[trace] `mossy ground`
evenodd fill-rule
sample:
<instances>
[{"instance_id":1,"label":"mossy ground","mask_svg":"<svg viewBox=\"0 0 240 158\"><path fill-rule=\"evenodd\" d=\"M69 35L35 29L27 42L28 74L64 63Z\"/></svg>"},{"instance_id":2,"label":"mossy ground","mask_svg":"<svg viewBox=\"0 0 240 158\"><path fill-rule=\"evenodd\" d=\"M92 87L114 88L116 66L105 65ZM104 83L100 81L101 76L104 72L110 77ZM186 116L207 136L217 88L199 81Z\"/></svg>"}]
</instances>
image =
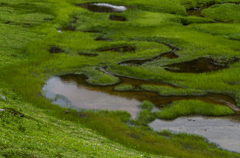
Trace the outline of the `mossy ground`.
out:
<instances>
[{"instance_id":1,"label":"mossy ground","mask_svg":"<svg viewBox=\"0 0 240 158\"><path fill-rule=\"evenodd\" d=\"M130 117L127 112L91 111L84 111L79 112L69 109L67 115L65 110L41 97L41 89L47 79L51 76L73 72L83 73L89 77L89 83L98 84L113 84L120 81L117 77L106 74L97 69L101 66L109 66L108 71L125 76L149 80L163 81L187 89L177 91L170 89L161 89L166 95L197 93L214 92L227 94L234 98L238 105L240 104L239 95L240 62L230 63L229 68L213 72L198 74L175 73L166 71L163 66L169 64L195 59L199 57L211 57L217 60L229 60L234 57L239 57L240 41L228 40L232 38L238 39L238 34L230 31L224 32L224 27L237 29L238 24L194 24L198 23L213 22L212 17L208 19L187 17L186 10L192 8L213 3L222 3L222 1L213 1L209 0L201 1L193 0L189 1L181 0L168 1L164 0L152 0L148 1L140 0L124 1L120 0L112 1L98 1L130 6L126 12L115 14L126 17L128 21L124 22L112 21L108 19L110 13L94 13L76 6L72 3L88 3L97 1L85 0L46 0L42 1L22 0L0 0L0 84L2 88L0 94L6 96L7 101L0 100L0 108L12 108L27 116L23 117L12 114L11 110L1 113L1 157L95 157L137 157L143 155L154 157L152 154L179 157L239 157L239 154L218 149L215 145L207 143L204 138L183 134L170 134L165 132L158 134L145 127L146 123L152 119L150 108L145 108L139 115L139 127L131 127L121 122L128 122ZM142 65L133 67L117 65L117 63L124 60L150 58L170 50L162 42L182 48L175 53L180 57L175 59L162 58ZM99 51L124 46L134 47L136 51ZM60 47L65 53L54 54L48 53L51 46ZM76 32L66 31L56 31L70 25L74 19L78 19L71 25L76 28ZM81 52L98 54L92 57L77 54ZM110 39L110 41L95 41L99 37ZM213 30L210 26L219 25L219 29ZM82 31L97 31L100 33L91 33ZM126 148L113 142L123 143ZM238 19L234 16L234 22L238 23ZM186 27L182 24L191 24ZM202 104L194 102L190 104ZM133 119L132 122L138 124ZM228 15L227 19L231 19ZM165 137L166 133L169 137Z\"/></svg>"}]
</instances>

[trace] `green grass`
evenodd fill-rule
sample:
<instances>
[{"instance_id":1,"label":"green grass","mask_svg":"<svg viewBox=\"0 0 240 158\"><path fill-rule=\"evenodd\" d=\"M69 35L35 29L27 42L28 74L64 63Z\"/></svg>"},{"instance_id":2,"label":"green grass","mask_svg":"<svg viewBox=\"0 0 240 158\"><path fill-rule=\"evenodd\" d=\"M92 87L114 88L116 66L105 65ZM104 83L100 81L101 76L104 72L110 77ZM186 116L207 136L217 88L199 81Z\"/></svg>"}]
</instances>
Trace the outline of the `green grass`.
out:
<instances>
[{"instance_id":1,"label":"green grass","mask_svg":"<svg viewBox=\"0 0 240 158\"><path fill-rule=\"evenodd\" d=\"M156 117L162 119L174 119L180 116L196 115L213 116L225 116L229 115L234 114L234 111L231 109L225 106L218 105L209 103L205 103L201 101L195 100L189 100L185 101L176 101L174 102L168 107L161 109L160 112L155 112Z\"/></svg>"},{"instance_id":2,"label":"green grass","mask_svg":"<svg viewBox=\"0 0 240 158\"><path fill-rule=\"evenodd\" d=\"M140 87L144 90L148 91L155 92L161 96L188 96L192 95L190 96L204 95L207 93L205 92L200 90L190 89L173 88L172 87L162 86L145 85L140 85Z\"/></svg>"},{"instance_id":3,"label":"green grass","mask_svg":"<svg viewBox=\"0 0 240 158\"><path fill-rule=\"evenodd\" d=\"M223 4L216 4L209 8L202 11L202 15L208 18L211 18L218 21L224 22L239 23L240 21L240 6L236 4L232 4L227 3Z\"/></svg>"},{"instance_id":4,"label":"green grass","mask_svg":"<svg viewBox=\"0 0 240 158\"><path fill-rule=\"evenodd\" d=\"M119 85L114 87L114 90L117 91L131 91L135 89L135 87L129 84L121 84Z\"/></svg>"}]
</instances>

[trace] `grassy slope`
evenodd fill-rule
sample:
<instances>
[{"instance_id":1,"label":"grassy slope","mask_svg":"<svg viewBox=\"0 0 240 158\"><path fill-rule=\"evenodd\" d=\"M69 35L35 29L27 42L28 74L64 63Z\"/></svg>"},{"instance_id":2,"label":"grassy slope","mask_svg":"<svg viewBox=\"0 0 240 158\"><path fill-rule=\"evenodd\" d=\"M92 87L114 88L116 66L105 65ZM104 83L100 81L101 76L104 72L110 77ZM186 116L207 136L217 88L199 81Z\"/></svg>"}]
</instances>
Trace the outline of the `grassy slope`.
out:
<instances>
[{"instance_id":1,"label":"grassy slope","mask_svg":"<svg viewBox=\"0 0 240 158\"><path fill-rule=\"evenodd\" d=\"M1 113L1 156L26 157L111 157L131 157L127 153L135 157L149 153L179 157L236 157L240 155L217 149L214 145L206 143L203 138L196 136L180 135L171 135L171 140L140 128L134 128L122 125L122 119L130 119L127 114L119 112L84 112L80 113L88 118L79 118L78 112L69 110L71 112L66 114L64 109L54 105L39 95L42 86L47 78L52 75L75 71L85 72L89 76L92 83L101 83L118 82L116 78L101 73L92 68L99 66L113 65L117 62L128 59L147 58L155 56L161 52L166 52L168 48L154 41L171 43L182 48L180 58L172 61L164 60L165 63L177 62L191 59L196 57L209 55L225 57L236 56L239 48L238 43L199 32L183 27L181 23L182 15L186 15L185 7L189 7L188 3L181 1L168 2L155 0L151 1L136 0L130 1L115 1L115 3L136 6L123 14L129 18L129 22L125 23L115 22L107 20L109 14L92 13L69 4L74 3L92 2L88 1L53 0L35 1L28 0L16 1L0 0L0 2L9 4L0 6L0 47L1 62L0 67L0 83L2 88L0 94L7 97L7 102L1 100L0 108L12 108L28 116L22 118L10 111ZM158 67L161 63L153 62L138 68L116 66L110 69L125 75L142 78L162 80L193 89L209 90L226 90L230 92L237 92L239 86L230 86L224 82L238 82L239 76L234 74L239 71L237 63L227 70L211 74L201 74L197 80L195 74L190 75L169 73ZM110 42L93 40L100 35L90 33L76 32L66 32L58 33L57 29L67 26L73 20L73 16L79 17L78 23L74 24L78 30L97 30L102 31L101 35L114 40ZM113 53L96 51L100 49L124 45L134 45L137 49L135 53ZM52 45L60 47L66 53L58 54L49 54L48 50ZM78 52L92 52L100 55L96 58L91 58L77 55ZM102 137L99 134L127 146L126 148ZM231 77L223 76L224 72L228 73ZM198 1L191 1L196 7ZM53 18L52 22L44 19L46 18ZM147 152L143 153L131 149L135 149ZM228 55L223 55L223 52L228 52ZM4 24L10 20L11 24ZM89 131L86 127L94 129ZM134 38L138 41L130 41ZM190 55L193 50L195 54ZM212 49L213 45L216 50Z\"/></svg>"}]
</instances>

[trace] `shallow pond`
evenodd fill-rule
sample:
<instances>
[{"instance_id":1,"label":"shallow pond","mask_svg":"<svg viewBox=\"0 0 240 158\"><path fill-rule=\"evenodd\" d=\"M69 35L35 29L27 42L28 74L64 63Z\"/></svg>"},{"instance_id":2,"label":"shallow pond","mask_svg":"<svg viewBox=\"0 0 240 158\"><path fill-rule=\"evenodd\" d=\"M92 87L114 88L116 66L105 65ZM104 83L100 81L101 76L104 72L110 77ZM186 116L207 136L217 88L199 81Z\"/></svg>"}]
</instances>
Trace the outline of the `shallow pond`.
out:
<instances>
[{"instance_id":1,"label":"shallow pond","mask_svg":"<svg viewBox=\"0 0 240 158\"><path fill-rule=\"evenodd\" d=\"M121 77L121 84L130 84L135 87L135 91L127 91L121 92L112 90L116 86L93 86L87 83L86 80L87 78L83 75L72 74L68 74L57 77L54 77L48 80L46 85L43 87L43 91L44 91L47 98L55 99L55 103L62 105L70 104L81 108L92 109L125 110L129 112L134 118L139 110L138 106L142 101L147 100L153 102L159 109L163 105L171 103L172 101L181 100L197 99L205 102L225 105L231 107L235 107L234 101L229 97L224 95L216 94L211 94L204 96L160 96L155 93L141 90L138 86L142 84L149 85L154 85L171 86L166 84L159 82L146 81L140 80ZM64 97L57 98L56 97L57 94Z\"/></svg>"},{"instance_id":2,"label":"shallow pond","mask_svg":"<svg viewBox=\"0 0 240 158\"><path fill-rule=\"evenodd\" d=\"M79 6L94 12L123 12L123 11L127 10L127 7L123 6L118 6L106 3L89 3L85 4L76 4L74 5Z\"/></svg>"},{"instance_id":3,"label":"shallow pond","mask_svg":"<svg viewBox=\"0 0 240 158\"><path fill-rule=\"evenodd\" d=\"M174 132L178 132L194 134L200 135L206 138L211 142L218 144L221 147L228 150L240 153L240 116L238 115L233 115L235 116L218 118L210 117L182 117L172 121L165 121L157 119L148 125L155 130L169 130Z\"/></svg>"},{"instance_id":4,"label":"shallow pond","mask_svg":"<svg viewBox=\"0 0 240 158\"><path fill-rule=\"evenodd\" d=\"M127 111L135 118L140 110L138 106L143 100L148 100L154 103L158 109L162 109L161 105L165 105L177 100L182 100L197 99L205 102L219 104L228 106L233 109L236 108L235 103L232 98L225 95L217 94L209 94L205 96L160 96L152 92L141 91L143 90L138 86L142 84L149 85L169 86L173 88L179 88L160 82L149 81L120 77L121 84L130 84L136 88L132 91L114 91L113 88L119 84L108 86L94 86L87 83L87 77L81 74L69 74L50 78L44 86L43 91L46 97L52 100L52 102L63 106L68 105L73 108L75 107L87 109L116 110L123 110ZM219 118L195 117L185 117L179 118L173 121L168 121L156 120L149 124L155 130L159 130L168 129L177 132L184 132L201 135L205 137L210 141L218 144L223 148L234 151L239 152L240 138L239 131L240 133L240 119L238 113L232 116Z\"/></svg>"}]
</instances>

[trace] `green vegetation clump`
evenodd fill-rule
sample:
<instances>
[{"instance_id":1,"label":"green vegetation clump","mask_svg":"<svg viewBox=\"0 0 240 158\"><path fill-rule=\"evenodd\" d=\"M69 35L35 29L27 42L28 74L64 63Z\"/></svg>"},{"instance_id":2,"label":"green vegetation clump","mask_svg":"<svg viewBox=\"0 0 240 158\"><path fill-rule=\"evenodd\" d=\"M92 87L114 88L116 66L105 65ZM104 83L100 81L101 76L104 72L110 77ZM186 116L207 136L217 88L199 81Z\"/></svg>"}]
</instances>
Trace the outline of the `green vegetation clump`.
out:
<instances>
[{"instance_id":1,"label":"green vegetation clump","mask_svg":"<svg viewBox=\"0 0 240 158\"><path fill-rule=\"evenodd\" d=\"M209 8L202 11L202 15L208 18L211 18L217 21L225 22L238 23L240 22L240 6L236 4L225 3L223 4L216 4Z\"/></svg>"},{"instance_id":2,"label":"green vegetation clump","mask_svg":"<svg viewBox=\"0 0 240 158\"><path fill-rule=\"evenodd\" d=\"M132 91L136 88L135 87L129 84L121 84L119 85L114 87L114 90L117 91Z\"/></svg>"},{"instance_id":3,"label":"green vegetation clump","mask_svg":"<svg viewBox=\"0 0 240 158\"><path fill-rule=\"evenodd\" d=\"M201 90L189 89L175 88L168 86L170 87L166 86L162 86L146 85L140 85L140 87L144 90L148 91L155 92L162 96L189 96L204 95L207 93Z\"/></svg>"},{"instance_id":4,"label":"green vegetation clump","mask_svg":"<svg viewBox=\"0 0 240 158\"><path fill-rule=\"evenodd\" d=\"M240 40L240 24L236 23L232 24L226 23L216 23L214 24L197 24L189 26L190 27L198 31L215 35L229 39L238 40Z\"/></svg>"},{"instance_id":5,"label":"green vegetation clump","mask_svg":"<svg viewBox=\"0 0 240 158\"><path fill-rule=\"evenodd\" d=\"M162 108L160 112L155 112L156 117L162 119L174 119L180 116L195 115L214 116L227 116L235 113L234 112L234 111L228 107L214 104L209 103L205 103L201 101L195 100L184 100L182 101L177 101L173 102L169 107Z\"/></svg>"}]
</instances>

